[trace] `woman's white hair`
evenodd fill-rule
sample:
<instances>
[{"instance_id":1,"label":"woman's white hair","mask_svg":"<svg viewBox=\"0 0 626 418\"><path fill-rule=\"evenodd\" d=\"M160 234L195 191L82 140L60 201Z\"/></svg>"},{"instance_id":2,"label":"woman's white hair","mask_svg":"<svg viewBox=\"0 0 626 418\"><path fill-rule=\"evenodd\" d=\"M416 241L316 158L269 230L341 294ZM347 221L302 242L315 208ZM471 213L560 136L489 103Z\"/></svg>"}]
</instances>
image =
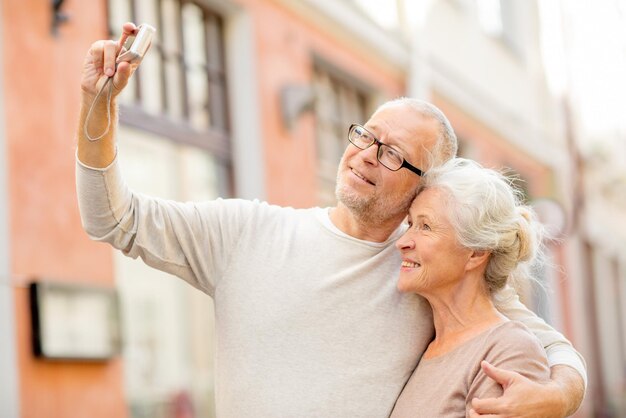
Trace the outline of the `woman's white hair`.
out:
<instances>
[{"instance_id":1,"label":"woman's white hair","mask_svg":"<svg viewBox=\"0 0 626 418\"><path fill-rule=\"evenodd\" d=\"M465 248L481 251L490 251L490 255L485 273L486 285L491 292L501 289L510 278L530 277L528 270L540 251L543 227L536 219L533 210L521 204L521 195L506 177L496 171L485 168L473 161L461 158L455 158L438 167L432 168L423 178L417 194L426 189L435 189L443 191L447 198L446 206L448 210L449 219L454 228L458 242Z\"/></svg>"}]
</instances>

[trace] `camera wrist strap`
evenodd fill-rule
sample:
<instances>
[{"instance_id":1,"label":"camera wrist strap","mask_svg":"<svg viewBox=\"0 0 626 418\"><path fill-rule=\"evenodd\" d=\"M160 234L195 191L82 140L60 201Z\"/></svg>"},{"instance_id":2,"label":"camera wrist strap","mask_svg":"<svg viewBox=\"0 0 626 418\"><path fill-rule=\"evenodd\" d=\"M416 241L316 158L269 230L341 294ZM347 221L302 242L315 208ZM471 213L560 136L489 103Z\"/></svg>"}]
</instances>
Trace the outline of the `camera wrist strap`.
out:
<instances>
[{"instance_id":1,"label":"camera wrist strap","mask_svg":"<svg viewBox=\"0 0 626 418\"><path fill-rule=\"evenodd\" d=\"M101 88L98 92L92 103L88 112L84 123L83 130L85 137L90 141L96 141L102 138L109 132L111 123L111 100L112 92L113 88L112 77L109 77ZM102 93L107 87L108 84L107 101L107 124L106 128L103 133L96 137L92 137L89 133L89 129L88 128L92 113L96 104L100 97Z\"/></svg>"}]
</instances>

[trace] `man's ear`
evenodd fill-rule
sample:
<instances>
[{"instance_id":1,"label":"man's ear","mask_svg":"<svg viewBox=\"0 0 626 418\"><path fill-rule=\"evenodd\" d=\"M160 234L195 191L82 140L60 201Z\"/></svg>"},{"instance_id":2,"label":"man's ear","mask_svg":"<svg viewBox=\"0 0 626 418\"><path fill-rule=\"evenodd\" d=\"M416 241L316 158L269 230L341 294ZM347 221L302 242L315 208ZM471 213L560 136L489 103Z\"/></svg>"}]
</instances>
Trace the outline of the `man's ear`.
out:
<instances>
[{"instance_id":1,"label":"man's ear","mask_svg":"<svg viewBox=\"0 0 626 418\"><path fill-rule=\"evenodd\" d=\"M488 262L491 252L484 250L475 250L471 252L471 253L466 264L466 270L473 270L477 268L484 268Z\"/></svg>"}]
</instances>

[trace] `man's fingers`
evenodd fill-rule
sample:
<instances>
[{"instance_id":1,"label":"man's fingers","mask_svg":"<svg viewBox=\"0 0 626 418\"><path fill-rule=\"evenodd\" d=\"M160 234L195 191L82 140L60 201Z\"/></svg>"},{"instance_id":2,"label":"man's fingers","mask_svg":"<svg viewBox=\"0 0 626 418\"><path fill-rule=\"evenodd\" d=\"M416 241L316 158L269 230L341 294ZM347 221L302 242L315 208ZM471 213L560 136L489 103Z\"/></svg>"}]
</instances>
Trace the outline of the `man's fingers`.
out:
<instances>
[{"instance_id":1,"label":"man's fingers","mask_svg":"<svg viewBox=\"0 0 626 418\"><path fill-rule=\"evenodd\" d=\"M505 370L492 365L486 361L482 361L481 366L484 373L489 377L494 380L498 383L505 389L513 382L515 378L518 374L517 373Z\"/></svg>"},{"instance_id":2,"label":"man's fingers","mask_svg":"<svg viewBox=\"0 0 626 418\"><path fill-rule=\"evenodd\" d=\"M497 412L502 411L502 407L501 403L498 398L487 398L481 399L477 398L473 398L471 402L472 410L479 414L489 414Z\"/></svg>"},{"instance_id":3,"label":"man's fingers","mask_svg":"<svg viewBox=\"0 0 626 418\"><path fill-rule=\"evenodd\" d=\"M93 43L88 51L91 58L91 61L96 69L100 69L103 67L104 63L103 51L105 42L101 40Z\"/></svg>"},{"instance_id":4,"label":"man's fingers","mask_svg":"<svg viewBox=\"0 0 626 418\"><path fill-rule=\"evenodd\" d=\"M492 414L487 414L481 415L472 408L469 412L469 418L498 418L501 416Z\"/></svg>"},{"instance_id":5,"label":"man's fingers","mask_svg":"<svg viewBox=\"0 0 626 418\"><path fill-rule=\"evenodd\" d=\"M131 74L131 65L127 62L122 62L118 64L117 70L113 79L113 85L115 90L120 91L125 87L128 82L129 78Z\"/></svg>"},{"instance_id":6,"label":"man's fingers","mask_svg":"<svg viewBox=\"0 0 626 418\"><path fill-rule=\"evenodd\" d=\"M116 60L118 48L118 44L114 41L104 41L103 50L103 73L109 77L114 76L115 72Z\"/></svg>"},{"instance_id":7,"label":"man's fingers","mask_svg":"<svg viewBox=\"0 0 626 418\"><path fill-rule=\"evenodd\" d=\"M92 44L84 61L81 85L82 91L88 96L94 97L101 90L109 78L112 78L113 95L116 95L126 86L131 75L136 68L137 64L131 65L127 63L122 63L118 66L116 62L123 43L126 38L131 35L137 33L138 28L134 24L129 22L123 25L122 30L122 35L118 41L108 40L103 40L97 41Z\"/></svg>"},{"instance_id":8,"label":"man's fingers","mask_svg":"<svg viewBox=\"0 0 626 418\"><path fill-rule=\"evenodd\" d=\"M128 22L123 25L122 29L122 33L118 41L117 50L118 55L123 46L129 36L136 34L137 30L137 26L135 26L135 24L131 22Z\"/></svg>"},{"instance_id":9,"label":"man's fingers","mask_svg":"<svg viewBox=\"0 0 626 418\"><path fill-rule=\"evenodd\" d=\"M128 23L123 24L122 28L123 34L131 35L136 33L137 29L137 27L134 23L130 22L126 22Z\"/></svg>"}]
</instances>

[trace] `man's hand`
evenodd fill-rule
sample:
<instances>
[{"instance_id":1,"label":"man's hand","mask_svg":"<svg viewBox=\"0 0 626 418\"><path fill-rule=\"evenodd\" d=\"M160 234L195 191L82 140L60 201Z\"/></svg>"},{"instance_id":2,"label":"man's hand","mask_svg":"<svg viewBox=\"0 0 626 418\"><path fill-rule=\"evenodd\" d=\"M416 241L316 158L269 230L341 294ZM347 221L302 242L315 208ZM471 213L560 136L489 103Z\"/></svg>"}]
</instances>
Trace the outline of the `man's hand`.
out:
<instances>
[{"instance_id":1,"label":"man's hand","mask_svg":"<svg viewBox=\"0 0 626 418\"><path fill-rule=\"evenodd\" d=\"M544 383L534 382L517 373L495 367L483 360L481 366L486 375L496 381L503 387L504 393L500 398L473 399L469 417L472 418L484 417L491 418L562 418L574 413L582 401L584 394L584 384L582 379L575 370L567 366L554 366L551 370L551 381Z\"/></svg>"},{"instance_id":2,"label":"man's hand","mask_svg":"<svg viewBox=\"0 0 626 418\"><path fill-rule=\"evenodd\" d=\"M117 96L126 85L132 73L138 65L138 63L132 65L127 62L120 62L116 69L116 59L118 54L127 38L131 35L136 34L138 28L132 23L124 23L122 34L119 41L105 40L95 41L91 46L84 60L81 84L81 88L84 95L89 99L93 99L109 77L113 77L113 88L112 97Z\"/></svg>"}]
</instances>

